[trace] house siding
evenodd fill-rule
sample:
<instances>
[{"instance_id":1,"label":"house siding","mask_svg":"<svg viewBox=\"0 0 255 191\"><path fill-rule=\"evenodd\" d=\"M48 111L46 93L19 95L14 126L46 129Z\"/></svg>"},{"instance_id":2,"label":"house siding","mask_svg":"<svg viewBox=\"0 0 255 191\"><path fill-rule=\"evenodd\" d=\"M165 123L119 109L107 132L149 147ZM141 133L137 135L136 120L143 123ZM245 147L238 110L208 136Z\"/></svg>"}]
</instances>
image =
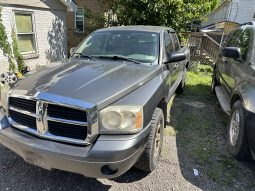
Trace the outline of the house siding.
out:
<instances>
[{"instance_id":1,"label":"house siding","mask_svg":"<svg viewBox=\"0 0 255 191\"><path fill-rule=\"evenodd\" d=\"M5 5L11 5L17 7L26 7L41 8L50 9L61 10L65 11L66 9L65 5L60 2L61 1L55 0L47 0L43 1L37 0L0 0L0 4Z\"/></svg>"},{"instance_id":2,"label":"house siding","mask_svg":"<svg viewBox=\"0 0 255 191\"><path fill-rule=\"evenodd\" d=\"M203 26L207 26L213 24L224 21L228 21L235 22L240 24L254 20L255 8L255 0L235 0L231 1L227 1L223 2L223 4L213 12L207 15L207 20L202 23Z\"/></svg>"},{"instance_id":3,"label":"house siding","mask_svg":"<svg viewBox=\"0 0 255 191\"><path fill-rule=\"evenodd\" d=\"M85 17L85 21L84 32L82 33L77 33L75 30L75 12L68 12L67 15L67 21L68 41L68 50L70 50L70 48L75 47L89 34L92 32L93 32L93 30L90 25L90 22ZM77 8L84 8L88 9L93 13L95 14L104 12L106 11L113 0L103 0L101 4L100 3L99 1L93 0L76 0Z\"/></svg>"},{"instance_id":4,"label":"house siding","mask_svg":"<svg viewBox=\"0 0 255 191\"><path fill-rule=\"evenodd\" d=\"M41 66L52 62L61 60L67 57L67 44L66 21L66 11L59 9L46 9L26 7L16 7L9 5L2 5L2 18L4 26L5 26L7 35L10 43L12 42L11 38L12 28L15 28L14 15L14 10L23 11L28 11L33 12L36 38L37 50L39 56L35 58L29 59L25 59L25 64L31 68L29 69L34 69L38 66ZM8 62L7 58L3 54L1 49L0 52L0 72L8 71Z\"/></svg>"}]
</instances>

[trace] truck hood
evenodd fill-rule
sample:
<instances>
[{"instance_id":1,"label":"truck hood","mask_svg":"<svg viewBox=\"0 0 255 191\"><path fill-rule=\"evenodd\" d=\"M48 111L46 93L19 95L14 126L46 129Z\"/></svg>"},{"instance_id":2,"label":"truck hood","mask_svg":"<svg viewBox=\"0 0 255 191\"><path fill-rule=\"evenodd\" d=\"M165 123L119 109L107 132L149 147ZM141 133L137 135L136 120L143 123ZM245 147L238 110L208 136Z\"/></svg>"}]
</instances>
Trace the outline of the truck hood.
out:
<instances>
[{"instance_id":1,"label":"truck hood","mask_svg":"<svg viewBox=\"0 0 255 191\"><path fill-rule=\"evenodd\" d=\"M65 63L59 64L56 66L53 65L35 72L31 72L26 75L25 78L16 83L13 89L12 94L37 97L38 98L47 97L48 100L54 97L58 99L57 97L61 98L62 102L71 102L65 104L72 104L72 100L78 100L97 105L100 109L112 103L145 83L154 77L159 73L160 67L154 66L148 66L136 64L128 62L123 62L108 60L91 61L76 59L72 59ZM57 101L53 99L49 101Z\"/></svg>"}]
</instances>

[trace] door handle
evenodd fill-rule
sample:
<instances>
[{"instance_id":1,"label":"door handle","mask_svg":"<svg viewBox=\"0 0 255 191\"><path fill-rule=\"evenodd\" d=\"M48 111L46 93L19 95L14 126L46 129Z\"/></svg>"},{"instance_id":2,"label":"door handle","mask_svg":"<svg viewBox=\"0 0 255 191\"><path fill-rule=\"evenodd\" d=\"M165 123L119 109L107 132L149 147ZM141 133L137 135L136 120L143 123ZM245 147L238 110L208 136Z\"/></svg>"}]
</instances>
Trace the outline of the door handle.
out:
<instances>
[{"instance_id":1,"label":"door handle","mask_svg":"<svg viewBox=\"0 0 255 191\"><path fill-rule=\"evenodd\" d=\"M226 64L228 64L228 60L225 58L223 58L222 61Z\"/></svg>"},{"instance_id":2,"label":"door handle","mask_svg":"<svg viewBox=\"0 0 255 191\"><path fill-rule=\"evenodd\" d=\"M174 69L177 69L179 66L179 64L177 63L174 64Z\"/></svg>"}]
</instances>

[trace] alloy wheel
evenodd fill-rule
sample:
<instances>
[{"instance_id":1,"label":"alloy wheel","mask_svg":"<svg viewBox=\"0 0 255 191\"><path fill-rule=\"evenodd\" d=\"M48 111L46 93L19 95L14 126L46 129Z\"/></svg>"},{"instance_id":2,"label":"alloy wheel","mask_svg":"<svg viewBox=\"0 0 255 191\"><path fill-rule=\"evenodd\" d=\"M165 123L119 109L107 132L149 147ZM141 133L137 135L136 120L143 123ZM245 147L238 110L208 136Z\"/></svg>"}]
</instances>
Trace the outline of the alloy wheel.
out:
<instances>
[{"instance_id":1,"label":"alloy wheel","mask_svg":"<svg viewBox=\"0 0 255 191\"><path fill-rule=\"evenodd\" d=\"M163 119L161 119L158 124L157 127L155 137L154 145L154 149L153 158L155 162L159 159L160 151L162 142L161 144L161 132L162 134L161 130L163 126Z\"/></svg>"},{"instance_id":2,"label":"alloy wheel","mask_svg":"<svg viewBox=\"0 0 255 191\"><path fill-rule=\"evenodd\" d=\"M233 146L235 146L237 142L240 128L240 114L238 110L235 110L232 115L231 118L229 132L230 140L230 144Z\"/></svg>"}]
</instances>

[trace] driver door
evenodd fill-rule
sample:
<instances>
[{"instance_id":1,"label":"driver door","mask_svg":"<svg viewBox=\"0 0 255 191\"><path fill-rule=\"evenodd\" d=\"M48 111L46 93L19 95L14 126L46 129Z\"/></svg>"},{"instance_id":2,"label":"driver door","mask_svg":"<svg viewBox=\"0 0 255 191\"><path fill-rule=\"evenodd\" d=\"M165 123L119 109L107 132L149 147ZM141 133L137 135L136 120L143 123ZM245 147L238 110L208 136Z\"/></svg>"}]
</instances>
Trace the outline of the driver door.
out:
<instances>
[{"instance_id":1,"label":"driver door","mask_svg":"<svg viewBox=\"0 0 255 191\"><path fill-rule=\"evenodd\" d=\"M168 96L168 98L170 98L172 94L172 86L175 82L175 74L176 68L174 67L174 63L167 63L166 66L168 70L167 72L168 72L166 80L166 93ZM167 60L168 56L169 55L174 51L174 47L173 42L170 35L170 31L165 31L164 34L164 59Z\"/></svg>"},{"instance_id":2,"label":"driver door","mask_svg":"<svg viewBox=\"0 0 255 191\"><path fill-rule=\"evenodd\" d=\"M232 73L233 65L234 60L229 58L227 58L223 56L220 54L218 62L219 62L218 67L219 73L220 71L221 79L221 83L223 86L226 92L230 95L231 93L231 84L233 83L231 77L230 78L230 73ZM233 33L229 35L229 37L224 45L224 47L234 47L236 43L242 32L242 29L239 29L233 32Z\"/></svg>"}]
</instances>

